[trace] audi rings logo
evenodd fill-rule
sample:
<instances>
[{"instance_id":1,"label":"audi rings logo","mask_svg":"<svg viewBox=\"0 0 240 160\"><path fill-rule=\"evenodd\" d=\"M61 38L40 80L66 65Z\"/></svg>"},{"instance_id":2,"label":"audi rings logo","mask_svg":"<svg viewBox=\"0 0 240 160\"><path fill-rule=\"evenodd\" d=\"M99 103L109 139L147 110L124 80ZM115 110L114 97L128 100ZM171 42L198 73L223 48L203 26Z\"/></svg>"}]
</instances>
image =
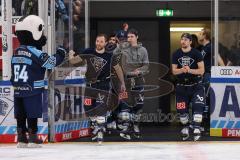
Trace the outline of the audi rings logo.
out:
<instances>
[{"instance_id":1,"label":"audi rings logo","mask_svg":"<svg viewBox=\"0 0 240 160\"><path fill-rule=\"evenodd\" d=\"M232 75L233 74L233 70L231 69L221 69L220 71L220 75Z\"/></svg>"}]
</instances>

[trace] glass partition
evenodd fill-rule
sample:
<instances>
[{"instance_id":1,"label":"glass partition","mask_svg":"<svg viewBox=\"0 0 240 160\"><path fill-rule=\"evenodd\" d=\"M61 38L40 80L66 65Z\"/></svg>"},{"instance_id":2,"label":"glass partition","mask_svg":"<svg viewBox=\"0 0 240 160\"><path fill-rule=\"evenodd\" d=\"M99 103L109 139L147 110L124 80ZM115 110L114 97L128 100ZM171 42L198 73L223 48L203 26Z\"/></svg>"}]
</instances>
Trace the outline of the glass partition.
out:
<instances>
[{"instance_id":1,"label":"glass partition","mask_svg":"<svg viewBox=\"0 0 240 160\"><path fill-rule=\"evenodd\" d=\"M219 42L218 44L219 56L223 63L222 64L229 66L240 66L240 22L239 17L240 19L239 13L240 1L233 1L235 0L228 1L224 1L220 0L218 9L219 7L218 22L219 20L218 27L218 38Z\"/></svg>"},{"instance_id":2,"label":"glass partition","mask_svg":"<svg viewBox=\"0 0 240 160\"><path fill-rule=\"evenodd\" d=\"M211 121L210 126L210 136L231 137L239 137L239 135L234 131L240 129L238 124L240 115L239 104L239 81L240 67L239 69L240 61L240 38L239 34L240 28L239 9L240 5L240 1L236 0L231 0L227 1L223 0L214 0L214 4L213 8L214 14L214 35L213 39L214 45L214 57L215 63L211 70L211 88L209 88L210 98L211 103L210 108Z\"/></svg>"},{"instance_id":3,"label":"glass partition","mask_svg":"<svg viewBox=\"0 0 240 160\"><path fill-rule=\"evenodd\" d=\"M240 1L236 0L198 0L180 1L176 0L168 1L134 1L68 0L14 0L12 7L13 25L19 17L33 14L41 16L46 24L45 33L48 39L48 44L42 49L50 54L54 54L59 47L63 47L68 53L66 57L65 62L52 71L46 74L46 79L49 79L48 84L48 93L44 96L48 96L49 112L45 111L44 120L49 122L50 126L50 141L62 141L90 135L90 128L89 116L86 114L84 106L89 105L92 101L88 98L84 98L86 94L85 90L90 83L86 76L98 76L99 69L105 65L101 59L90 59L93 57L88 57L88 63L73 65L68 60L71 49L76 53L81 55L85 52L87 48L97 48L96 39L99 34L107 34L106 45L104 48L107 53L113 54L116 48L122 51L130 46L131 36L136 35L138 43L136 48L132 49L137 52L139 48L144 47L148 53L148 58L150 63L148 72L142 81L145 84L136 90L141 90L145 94L139 93L131 98L142 105L137 118L144 136L152 133L158 139L157 133L163 130L167 132L173 128L177 135L180 135L180 126L179 115L176 109L177 105L174 85L177 79L172 74L172 57L174 52L181 47L181 35L186 32L196 36L198 39L203 28L209 28L211 32L213 70L211 80L214 84L207 91L213 95L210 110L210 114L214 113L216 119L211 119L212 129L221 126L221 118L231 118L235 116L239 116L238 101L238 90L235 89L238 84L231 85L224 79L224 86L220 86L223 78L236 78L240 74L240 70L237 68L240 64L240 18L239 13ZM113 68L111 71L111 88L110 92L114 93L115 99L119 94L121 98L129 94L133 96L136 92L132 91L137 82L125 72L133 66L124 65L126 59L117 59L122 61L118 61L122 68L124 73L124 77L130 91L125 94L120 93L115 87L119 87L120 82ZM120 122L118 110L111 110L109 114L113 121ZM110 109L116 109L121 100L111 103ZM19 44L13 34L13 48L16 48ZM130 125L134 126L133 118L137 114L126 114L132 118ZM126 33L133 28L136 29L133 35ZM140 54L136 54L132 59L133 61L140 57ZM176 135L170 137L176 140L181 140ZM220 88L223 92L213 92ZM133 109L133 101L128 103ZM198 44L197 49L201 50L201 44ZM102 96L98 96L98 101L101 101ZM209 110L206 109L207 115L209 119ZM235 83L239 80L229 79ZM221 116L228 116L219 118L220 112L221 110ZM219 65L227 68L219 68ZM217 98L226 97L219 100ZM233 122L229 122L229 126ZM119 138L119 130L117 132Z\"/></svg>"},{"instance_id":4,"label":"glass partition","mask_svg":"<svg viewBox=\"0 0 240 160\"><path fill-rule=\"evenodd\" d=\"M89 135L89 121L85 116L83 107L84 101L83 97L84 95L85 78L86 66L74 66L69 63L68 59L68 52L65 58L66 61L59 66L54 70L53 70L49 76L49 101L50 117L49 121L50 127L50 141L63 141L81 137ZM56 0L54 1L50 1L50 21L51 35L50 33L51 41L51 52L54 53L59 47L63 47L67 52L73 50L77 53L83 50L87 43L85 39L86 35L86 31L85 27L88 20L85 15L85 8L86 0Z\"/></svg>"}]
</instances>

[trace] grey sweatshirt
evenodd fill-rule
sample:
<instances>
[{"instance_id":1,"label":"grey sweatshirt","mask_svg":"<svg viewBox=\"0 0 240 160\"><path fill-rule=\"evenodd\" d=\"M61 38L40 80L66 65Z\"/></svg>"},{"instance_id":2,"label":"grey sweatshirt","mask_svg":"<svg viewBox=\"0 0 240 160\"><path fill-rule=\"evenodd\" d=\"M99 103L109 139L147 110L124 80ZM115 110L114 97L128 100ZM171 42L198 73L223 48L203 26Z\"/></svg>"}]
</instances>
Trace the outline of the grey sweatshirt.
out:
<instances>
[{"instance_id":1,"label":"grey sweatshirt","mask_svg":"<svg viewBox=\"0 0 240 160\"><path fill-rule=\"evenodd\" d=\"M118 60L121 66L125 75L128 75L136 69L138 69L142 75L144 75L148 73L149 64L148 53L145 47L143 47L141 43L138 43L138 45L134 47L133 47L127 42L125 42L117 47L114 51L113 54L116 60Z\"/></svg>"}]
</instances>

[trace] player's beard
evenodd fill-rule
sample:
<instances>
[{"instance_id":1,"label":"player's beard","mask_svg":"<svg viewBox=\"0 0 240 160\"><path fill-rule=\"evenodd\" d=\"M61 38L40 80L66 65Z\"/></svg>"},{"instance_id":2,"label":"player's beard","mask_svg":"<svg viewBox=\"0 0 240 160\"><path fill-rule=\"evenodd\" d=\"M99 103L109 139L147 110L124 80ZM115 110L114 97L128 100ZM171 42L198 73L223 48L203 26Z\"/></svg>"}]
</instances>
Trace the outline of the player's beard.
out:
<instances>
[{"instance_id":1,"label":"player's beard","mask_svg":"<svg viewBox=\"0 0 240 160\"><path fill-rule=\"evenodd\" d=\"M97 51L101 51L105 48L99 45L96 45L96 49Z\"/></svg>"}]
</instances>

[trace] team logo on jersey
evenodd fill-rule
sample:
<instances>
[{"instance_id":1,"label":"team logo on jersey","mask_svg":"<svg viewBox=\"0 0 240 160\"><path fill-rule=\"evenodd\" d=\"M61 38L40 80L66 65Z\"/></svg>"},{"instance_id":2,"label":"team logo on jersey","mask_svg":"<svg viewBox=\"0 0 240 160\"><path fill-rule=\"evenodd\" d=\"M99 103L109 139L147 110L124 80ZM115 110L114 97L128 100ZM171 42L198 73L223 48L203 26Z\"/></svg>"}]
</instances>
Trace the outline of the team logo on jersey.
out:
<instances>
[{"instance_id":1,"label":"team logo on jersey","mask_svg":"<svg viewBox=\"0 0 240 160\"><path fill-rule=\"evenodd\" d=\"M99 57L94 57L90 58L90 60L96 72L97 72L103 68L107 63L108 62L104 59Z\"/></svg>"},{"instance_id":2,"label":"team logo on jersey","mask_svg":"<svg viewBox=\"0 0 240 160\"><path fill-rule=\"evenodd\" d=\"M144 98L143 94L139 94L139 97L135 98L135 99L137 103L138 104L143 104Z\"/></svg>"},{"instance_id":3,"label":"team logo on jersey","mask_svg":"<svg viewBox=\"0 0 240 160\"><path fill-rule=\"evenodd\" d=\"M183 66L190 66L194 63L194 59L191 59L193 58L186 56L184 56L180 58L179 57L178 62Z\"/></svg>"},{"instance_id":4,"label":"team logo on jersey","mask_svg":"<svg viewBox=\"0 0 240 160\"><path fill-rule=\"evenodd\" d=\"M104 101L105 95L100 95L102 94L98 93L98 98L97 96L96 102L100 103L104 103Z\"/></svg>"},{"instance_id":5,"label":"team logo on jersey","mask_svg":"<svg viewBox=\"0 0 240 160\"><path fill-rule=\"evenodd\" d=\"M201 52L201 53L203 57L207 54L206 53L203 49Z\"/></svg>"},{"instance_id":6,"label":"team logo on jersey","mask_svg":"<svg viewBox=\"0 0 240 160\"><path fill-rule=\"evenodd\" d=\"M197 98L201 101L205 100L204 99L204 97L202 97L199 95L197 95Z\"/></svg>"},{"instance_id":7,"label":"team logo on jersey","mask_svg":"<svg viewBox=\"0 0 240 160\"><path fill-rule=\"evenodd\" d=\"M204 97L203 97L198 94L197 97L197 98L195 102L195 103L199 103L204 104Z\"/></svg>"}]
</instances>

